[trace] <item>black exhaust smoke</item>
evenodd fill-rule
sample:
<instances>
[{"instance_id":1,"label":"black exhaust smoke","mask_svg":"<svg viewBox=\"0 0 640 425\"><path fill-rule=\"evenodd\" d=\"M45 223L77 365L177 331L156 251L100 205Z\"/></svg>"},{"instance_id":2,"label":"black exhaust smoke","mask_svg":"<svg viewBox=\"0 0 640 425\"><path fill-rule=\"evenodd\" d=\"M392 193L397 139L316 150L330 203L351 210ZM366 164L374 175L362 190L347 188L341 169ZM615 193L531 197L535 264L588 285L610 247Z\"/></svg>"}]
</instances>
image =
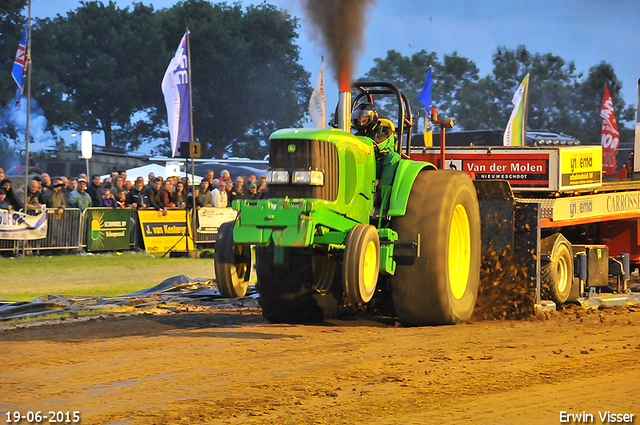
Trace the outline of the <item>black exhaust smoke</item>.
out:
<instances>
[{"instance_id":1,"label":"black exhaust smoke","mask_svg":"<svg viewBox=\"0 0 640 425\"><path fill-rule=\"evenodd\" d=\"M326 48L328 57L334 72L335 78L338 83L340 92L350 91L352 74L356 55L361 49L364 31L366 24L365 12L374 4L376 0L303 0L304 8L309 19L319 30L322 37L322 41Z\"/></svg>"}]
</instances>

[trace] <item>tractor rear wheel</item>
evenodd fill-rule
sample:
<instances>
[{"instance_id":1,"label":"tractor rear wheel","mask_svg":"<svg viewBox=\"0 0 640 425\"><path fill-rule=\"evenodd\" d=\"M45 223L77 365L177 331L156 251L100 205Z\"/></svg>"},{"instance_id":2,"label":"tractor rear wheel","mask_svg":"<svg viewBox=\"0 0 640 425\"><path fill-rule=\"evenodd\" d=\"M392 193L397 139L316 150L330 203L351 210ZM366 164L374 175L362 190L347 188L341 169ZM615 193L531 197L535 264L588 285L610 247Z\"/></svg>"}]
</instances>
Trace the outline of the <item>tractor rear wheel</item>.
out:
<instances>
[{"instance_id":1,"label":"tractor rear wheel","mask_svg":"<svg viewBox=\"0 0 640 425\"><path fill-rule=\"evenodd\" d=\"M460 171L433 170L421 172L417 177L411 190L405 215L394 219L391 224L401 240L415 240L420 233L420 256L408 259L398 258L396 272L391 281L393 302L399 320L406 326L453 324L469 319L473 312L478 291L481 249L479 208L475 187L466 173Z\"/></svg>"},{"instance_id":2,"label":"tractor rear wheel","mask_svg":"<svg viewBox=\"0 0 640 425\"><path fill-rule=\"evenodd\" d=\"M562 304L567 301L571 292L574 274L573 261L573 254L571 244L563 235L557 233L544 239L541 243L541 254L549 257L547 262L542 264L541 271L541 283L548 293L549 297L558 305Z\"/></svg>"},{"instance_id":3,"label":"tractor rear wheel","mask_svg":"<svg viewBox=\"0 0 640 425\"><path fill-rule=\"evenodd\" d=\"M250 271L250 253L243 251L250 249L242 245L235 245L233 239L233 228L236 222L228 222L222 224L219 228L217 234L214 255L214 265L217 287L223 297L230 298L242 297L246 294L248 286L248 274Z\"/></svg>"},{"instance_id":4,"label":"tractor rear wheel","mask_svg":"<svg viewBox=\"0 0 640 425\"><path fill-rule=\"evenodd\" d=\"M340 274L336 272L336 262L325 254L313 253L309 248L285 248L283 264L274 264L274 246L266 246L256 247L256 265L259 296L259 303L262 309L263 317L271 323L298 323L319 322L336 316L339 302L342 295L342 288L338 281Z\"/></svg>"}]
</instances>

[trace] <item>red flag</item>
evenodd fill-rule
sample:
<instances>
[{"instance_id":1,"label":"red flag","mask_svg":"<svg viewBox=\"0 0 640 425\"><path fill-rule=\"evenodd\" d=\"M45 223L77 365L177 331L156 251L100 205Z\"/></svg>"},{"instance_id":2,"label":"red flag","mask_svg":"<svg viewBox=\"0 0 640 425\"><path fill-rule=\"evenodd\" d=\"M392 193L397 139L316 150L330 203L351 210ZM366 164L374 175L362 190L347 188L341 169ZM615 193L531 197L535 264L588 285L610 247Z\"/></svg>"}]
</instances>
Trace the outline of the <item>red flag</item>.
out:
<instances>
[{"instance_id":1,"label":"red flag","mask_svg":"<svg viewBox=\"0 0 640 425\"><path fill-rule=\"evenodd\" d=\"M603 158L602 156L603 169L607 175L612 176L615 174L616 168L616 159L615 154L619 144L619 134L614 114L613 107L608 87L605 87L605 93L600 116L603 118L601 142L603 150L602 149Z\"/></svg>"}]
</instances>

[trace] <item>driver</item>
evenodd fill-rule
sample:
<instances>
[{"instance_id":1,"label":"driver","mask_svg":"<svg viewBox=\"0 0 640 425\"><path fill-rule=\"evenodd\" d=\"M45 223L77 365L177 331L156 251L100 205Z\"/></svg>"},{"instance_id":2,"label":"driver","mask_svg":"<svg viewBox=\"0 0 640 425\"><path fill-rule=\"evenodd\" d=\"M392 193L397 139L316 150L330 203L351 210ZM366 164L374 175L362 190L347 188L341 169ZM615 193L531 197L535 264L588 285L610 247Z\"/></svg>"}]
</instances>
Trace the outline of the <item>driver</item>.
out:
<instances>
[{"instance_id":1,"label":"driver","mask_svg":"<svg viewBox=\"0 0 640 425\"><path fill-rule=\"evenodd\" d=\"M354 109L351 117L352 125L357 131L356 135L369 137L373 142L376 159L376 177L379 181L380 186L391 186L400 157L395 149L396 145L395 138L395 128L392 122L387 119L379 119L378 114L374 106L369 103L360 103Z\"/></svg>"}]
</instances>

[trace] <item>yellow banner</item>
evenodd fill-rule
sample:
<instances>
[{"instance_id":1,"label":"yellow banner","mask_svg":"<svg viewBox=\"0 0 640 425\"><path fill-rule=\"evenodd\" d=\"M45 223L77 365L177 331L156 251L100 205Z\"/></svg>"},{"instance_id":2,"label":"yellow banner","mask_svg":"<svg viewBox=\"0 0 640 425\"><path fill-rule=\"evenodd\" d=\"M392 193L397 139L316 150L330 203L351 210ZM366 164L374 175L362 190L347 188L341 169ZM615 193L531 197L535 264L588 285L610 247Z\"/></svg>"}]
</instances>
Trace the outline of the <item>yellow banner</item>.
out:
<instances>
[{"instance_id":1,"label":"yellow banner","mask_svg":"<svg viewBox=\"0 0 640 425\"><path fill-rule=\"evenodd\" d=\"M139 210L138 215L143 237L146 252L166 252L170 250L179 251L193 250L195 249L192 237L190 221L187 217L185 210L168 210L166 215L162 215L162 211L152 210Z\"/></svg>"},{"instance_id":2,"label":"yellow banner","mask_svg":"<svg viewBox=\"0 0 640 425\"><path fill-rule=\"evenodd\" d=\"M613 216L627 213L636 214L640 214L640 191L629 191L631 192L609 193L556 199L554 203L552 219L556 221L572 219L583 219L588 218Z\"/></svg>"},{"instance_id":3,"label":"yellow banner","mask_svg":"<svg viewBox=\"0 0 640 425\"><path fill-rule=\"evenodd\" d=\"M583 187L588 187L601 184L602 180L601 169L602 171L602 150L601 146L584 146L572 148L563 148L559 150L560 172L560 189L575 189Z\"/></svg>"}]
</instances>

